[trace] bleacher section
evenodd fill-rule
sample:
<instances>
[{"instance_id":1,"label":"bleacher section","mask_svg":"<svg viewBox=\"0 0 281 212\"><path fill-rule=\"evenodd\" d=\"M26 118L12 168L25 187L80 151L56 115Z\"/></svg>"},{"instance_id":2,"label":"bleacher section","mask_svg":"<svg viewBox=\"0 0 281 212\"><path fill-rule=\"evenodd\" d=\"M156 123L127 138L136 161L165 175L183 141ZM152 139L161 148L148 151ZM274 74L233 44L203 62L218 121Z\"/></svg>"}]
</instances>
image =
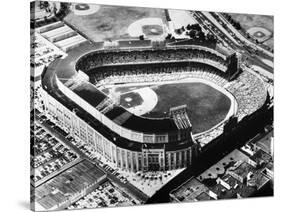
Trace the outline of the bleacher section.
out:
<instances>
[{"instance_id":1,"label":"bleacher section","mask_svg":"<svg viewBox=\"0 0 281 212\"><path fill-rule=\"evenodd\" d=\"M123 74L119 72L115 72L107 77L103 79L98 80L96 84L97 87L122 83L127 83L148 82L172 81L184 80L186 78L198 78L207 80L213 82L223 88L228 82L226 79L216 73L216 72L212 67L195 65L195 66L190 65L189 67L160 68L148 69L145 71L141 69L132 71L124 71Z\"/></svg>"},{"instance_id":2,"label":"bleacher section","mask_svg":"<svg viewBox=\"0 0 281 212\"><path fill-rule=\"evenodd\" d=\"M225 59L218 55L212 53L203 48L202 49L191 46L180 49L168 48L167 49L155 50L147 49L149 50L136 51L138 50L130 51L131 50L125 51L116 52L110 51L104 51L100 52L98 51L90 53L85 55L77 62L77 66L80 70L84 70L86 73L96 68L103 66L108 66L124 64L135 64L173 62L178 62L185 61L205 63L210 65L219 69L224 73L227 69L227 63Z\"/></svg>"},{"instance_id":3,"label":"bleacher section","mask_svg":"<svg viewBox=\"0 0 281 212\"><path fill-rule=\"evenodd\" d=\"M170 115L173 119L178 129L187 129L191 127L191 125L187 112L187 106L185 105L181 105L183 106L173 107L175 108L170 108Z\"/></svg>"},{"instance_id":4,"label":"bleacher section","mask_svg":"<svg viewBox=\"0 0 281 212\"><path fill-rule=\"evenodd\" d=\"M238 121L239 121L247 115L252 113L262 106L265 100L267 95L266 94L267 91L263 82L261 78L258 76L246 71L245 71L239 75L237 79L226 86L226 89L235 96L236 99L238 104L238 112L237 110Z\"/></svg>"}]
</instances>

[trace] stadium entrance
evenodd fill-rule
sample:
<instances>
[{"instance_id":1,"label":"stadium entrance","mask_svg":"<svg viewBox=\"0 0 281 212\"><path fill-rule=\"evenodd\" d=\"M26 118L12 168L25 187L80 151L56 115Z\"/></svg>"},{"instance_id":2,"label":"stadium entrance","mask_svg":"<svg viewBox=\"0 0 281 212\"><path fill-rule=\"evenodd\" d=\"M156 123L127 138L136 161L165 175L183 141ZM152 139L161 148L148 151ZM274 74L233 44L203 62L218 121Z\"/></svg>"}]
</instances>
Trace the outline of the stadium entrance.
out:
<instances>
[{"instance_id":1,"label":"stadium entrance","mask_svg":"<svg viewBox=\"0 0 281 212\"><path fill-rule=\"evenodd\" d=\"M160 169L159 159L159 155L157 154L149 154L148 157L148 169L152 171L159 171Z\"/></svg>"},{"instance_id":2,"label":"stadium entrance","mask_svg":"<svg viewBox=\"0 0 281 212\"><path fill-rule=\"evenodd\" d=\"M146 171L159 171L164 170L164 150L162 149L143 149L144 168L143 170Z\"/></svg>"}]
</instances>

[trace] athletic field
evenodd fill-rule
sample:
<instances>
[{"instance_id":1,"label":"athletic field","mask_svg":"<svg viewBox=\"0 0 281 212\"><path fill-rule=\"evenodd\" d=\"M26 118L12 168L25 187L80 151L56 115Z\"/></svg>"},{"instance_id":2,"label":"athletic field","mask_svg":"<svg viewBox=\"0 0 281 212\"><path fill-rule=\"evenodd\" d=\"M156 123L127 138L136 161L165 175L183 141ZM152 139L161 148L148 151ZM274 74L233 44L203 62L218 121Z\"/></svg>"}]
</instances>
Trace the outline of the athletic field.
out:
<instances>
[{"instance_id":1,"label":"athletic field","mask_svg":"<svg viewBox=\"0 0 281 212\"><path fill-rule=\"evenodd\" d=\"M127 7L118 6L118 7L106 5L100 5L100 8L92 14L86 15L81 15L75 14L73 10L66 16L64 20L68 23L73 26L93 41L97 42L111 40L133 38L128 32L128 27L137 21L148 18L158 18L162 20L163 24L167 24L166 23L165 13L163 9L153 8ZM149 30L151 26L144 26L144 32L148 34L158 34L162 32L161 27L157 25L153 26L153 30Z\"/></svg>"},{"instance_id":2,"label":"athletic field","mask_svg":"<svg viewBox=\"0 0 281 212\"><path fill-rule=\"evenodd\" d=\"M188 111L188 115L192 124L194 134L202 132L207 130L224 120L226 116L230 109L231 104L231 100L227 96L211 86L204 83L198 82L188 82L184 83L180 83L156 85L148 85L156 94L158 98L156 106L149 112L142 115L142 116L152 118L161 118L168 117L170 108L186 104ZM137 105L142 102L136 94L136 90L145 87L143 86L128 86L124 87L119 87L115 89L122 93L126 93L125 95L121 94L120 104L124 107L128 109ZM129 103L125 100L131 97Z\"/></svg>"}]
</instances>

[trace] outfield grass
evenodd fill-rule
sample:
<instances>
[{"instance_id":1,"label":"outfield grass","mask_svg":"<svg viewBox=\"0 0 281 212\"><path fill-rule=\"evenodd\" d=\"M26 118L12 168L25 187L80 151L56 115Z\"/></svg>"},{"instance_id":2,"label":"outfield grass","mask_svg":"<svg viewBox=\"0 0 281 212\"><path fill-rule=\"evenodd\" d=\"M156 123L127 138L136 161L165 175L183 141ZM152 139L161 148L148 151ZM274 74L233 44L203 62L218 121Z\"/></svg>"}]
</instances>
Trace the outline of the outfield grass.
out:
<instances>
[{"instance_id":1,"label":"outfield grass","mask_svg":"<svg viewBox=\"0 0 281 212\"><path fill-rule=\"evenodd\" d=\"M199 133L207 130L224 120L231 106L231 100L221 92L206 84L198 82L190 83L177 83L173 84L153 85L129 86L121 86L116 88L116 91L123 93L132 91L130 94L135 90L144 87L150 87L157 94L158 98L158 102L154 109L148 113L141 116L152 118L161 118L168 117L170 108L186 104L188 109L188 115L192 124L193 129L193 133ZM140 104L140 98L133 98L131 102L129 107L136 106ZM128 96L123 96L122 100L123 99Z\"/></svg>"},{"instance_id":2,"label":"outfield grass","mask_svg":"<svg viewBox=\"0 0 281 212\"><path fill-rule=\"evenodd\" d=\"M158 102L155 108L151 112L142 116L153 118L158 118L165 117L169 116L169 109L172 107L178 106L186 104L188 111L188 115L192 124L193 129L193 133L199 133L209 129L223 120L226 116L230 108L231 104L231 100L226 96L222 93L208 85L201 83L180 83L176 84L171 84L161 85L156 87L152 87L158 96Z\"/></svg>"}]
</instances>

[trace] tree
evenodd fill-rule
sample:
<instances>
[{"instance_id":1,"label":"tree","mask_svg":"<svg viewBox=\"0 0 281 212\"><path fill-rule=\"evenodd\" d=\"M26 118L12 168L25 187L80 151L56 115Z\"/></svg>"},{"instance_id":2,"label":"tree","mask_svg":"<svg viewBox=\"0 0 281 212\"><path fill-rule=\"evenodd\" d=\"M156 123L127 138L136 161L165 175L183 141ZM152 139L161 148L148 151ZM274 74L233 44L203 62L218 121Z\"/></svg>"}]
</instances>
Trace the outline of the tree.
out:
<instances>
[{"instance_id":1,"label":"tree","mask_svg":"<svg viewBox=\"0 0 281 212\"><path fill-rule=\"evenodd\" d=\"M55 16L57 12L57 8L55 4L53 9Z\"/></svg>"},{"instance_id":2,"label":"tree","mask_svg":"<svg viewBox=\"0 0 281 212\"><path fill-rule=\"evenodd\" d=\"M199 40L204 41L205 39L205 35L201 30L199 33L198 31L198 36Z\"/></svg>"},{"instance_id":3,"label":"tree","mask_svg":"<svg viewBox=\"0 0 281 212\"><path fill-rule=\"evenodd\" d=\"M196 36L197 32L194 30L192 30L189 32L189 36L194 39Z\"/></svg>"},{"instance_id":4,"label":"tree","mask_svg":"<svg viewBox=\"0 0 281 212\"><path fill-rule=\"evenodd\" d=\"M48 1L44 1L43 3L43 7L44 9L48 9L49 7L49 2Z\"/></svg>"},{"instance_id":5,"label":"tree","mask_svg":"<svg viewBox=\"0 0 281 212\"><path fill-rule=\"evenodd\" d=\"M192 26L191 24L191 29L198 31L201 31L201 28L199 24L193 24Z\"/></svg>"},{"instance_id":6,"label":"tree","mask_svg":"<svg viewBox=\"0 0 281 212\"><path fill-rule=\"evenodd\" d=\"M171 39L171 35L172 36L169 32L165 39Z\"/></svg>"},{"instance_id":7,"label":"tree","mask_svg":"<svg viewBox=\"0 0 281 212\"><path fill-rule=\"evenodd\" d=\"M179 29L175 29L175 33L177 34L181 34L181 28Z\"/></svg>"},{"instance_id":8,"label":"tree","mask_svg":"<svg viewBox=\"0 0 281 212\"><path fill-rule=\"evenodd\" d=\"M207 41L216 43L217 41L213 34L209 34L211 33L207 34L206 39Z\"/></svg>"},{"instance_id":9,"label":"tree","mask_svg":"<svg viewBox=\"0 0 281 212\"><path fill-rule=\"evenodd\" d=\"M237 30L241 30L242 28L239 22L236 22L236 28Z\"/></svg>"}]
</instances>

